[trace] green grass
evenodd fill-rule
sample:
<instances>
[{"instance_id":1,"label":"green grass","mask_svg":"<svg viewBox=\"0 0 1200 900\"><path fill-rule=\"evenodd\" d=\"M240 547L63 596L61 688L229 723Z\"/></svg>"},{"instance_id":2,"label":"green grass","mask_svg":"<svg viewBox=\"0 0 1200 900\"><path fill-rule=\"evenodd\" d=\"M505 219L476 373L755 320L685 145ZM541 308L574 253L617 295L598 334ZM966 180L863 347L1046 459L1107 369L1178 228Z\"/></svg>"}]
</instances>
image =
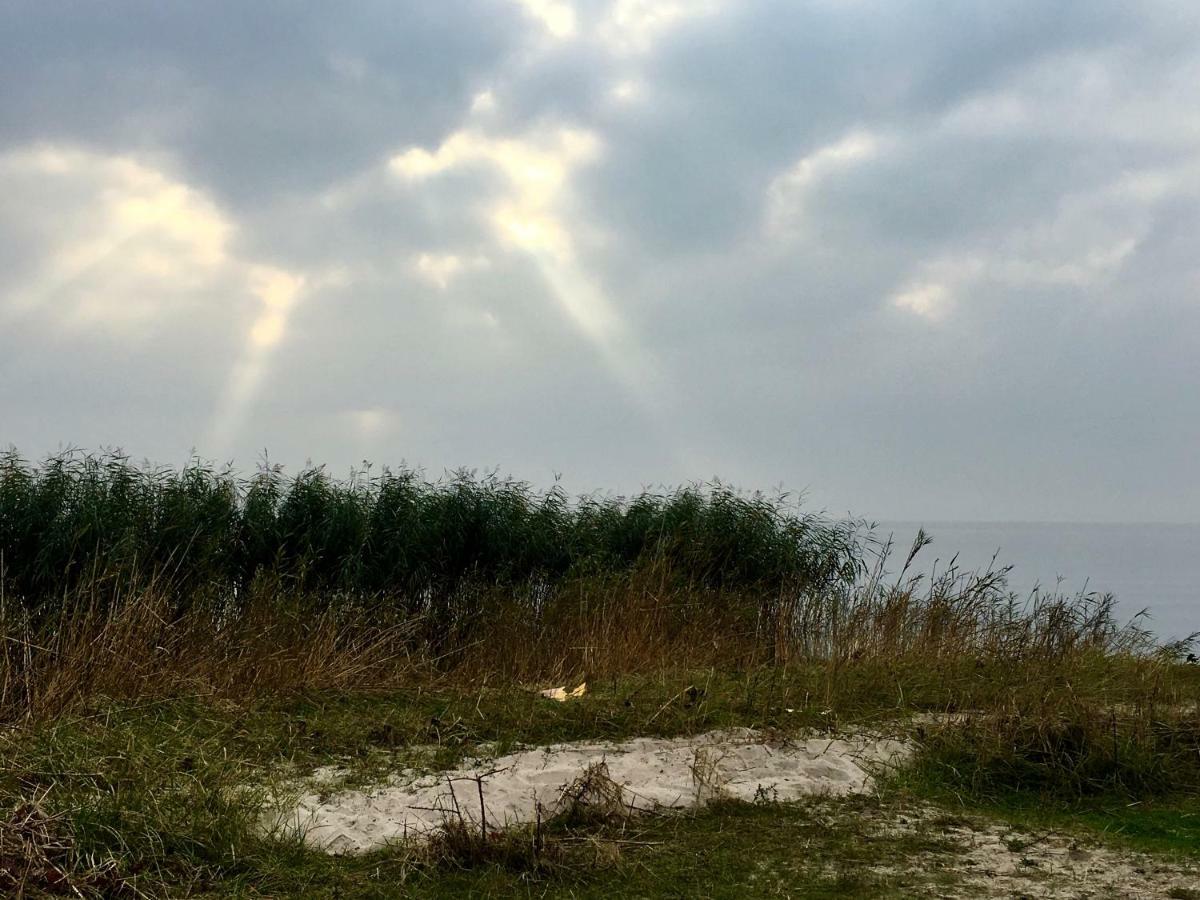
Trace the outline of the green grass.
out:
<instances>
[{"instance_id":1,"label":"green grass","mask_svg":"<svg viewBox=\"0 0 1200 900\"><path fill-rule=\"evenodd\" d=\"M974 814L984 814L1028 830L1058 829L1078 832L1113 845L1152 853L1200 857L1200 795L1181 792L1163 798L1132 801L1127 798L1110 796L1071 803L1066 802L1050 803L1036 797L1013 795L993 802L971 802L969 808ZM933 789L923 793L927 799L952 805L959 802L949 796L946 791Z\"/></svg>"},{"instance_id":2,"label":"green grass","mask_svg":"<svg viewBox=\"0 0 1200 900\"><path fill-rule=\"evenodd\" d=\"M204 771L211 760L216 781L227 766L247 776L258 770L308 770L337 759L369 776L410 759L414 747L422 747L421 761L444 768L485 747L500 755L519 743L537 745L584 739L621 739L637 735L672 736L740 725L791 730L807 726L836 724L837 718L819 703L804 704L805 686L813 686L812 676L804 672L783 673L761 670L738 676L695 671L660 677L631 677L594 682L583 700L560 704L541 699L533 690L511 686L466 690L452 686L411 688L381 692L312 692L293 697L237 703L200 697L137 703L110 703L89 714L67 716L0 737L0 787L13 791L25 772L39 770L88 771L90 759L106 761L105 781L119 781L141 770L163 773ZM88 778L53 780L56 790L87 789Z\"/></svg>"},{"instance_id":3,"label":"green grass","mask_svg":"<svg viewBox=\"0 0 1200 900\"><path fill-rule=\"evenodd\" d=\"M719 483L643 492L631 498L588 496L571 499L557 487L543 493L510 478L459 471L434 482L409 469L356 472L345 479L333 478L320 466L286 477L280 468L266 465L249 478L196 461L181 470L136 466L121 454L62 453L35 466L11 451L0 456L0 586L10 602L32 609L60 605L83 585L92 601L111 603L133 585L166 584L180 604L209 603L225 610L240 603L257 579L282 579L290 591L315 591L328 603L385 595L406 612L427 611L446 624L469 613L472 586L516 586L537 594L570 576L625 572L653 558L707 587L798 590L853 577L861 572L861 552L855 523L834 523L803 513L784 495L741 494ZM517 590L511 598L514 614L530 614L517 601Z\"/></svg>"},{"instance_id":4,"label":"green grass","mask_svg":"<svg viewBox=\"0 0 1200 900\"><path fill-rule=\"evenodd\" d=\"M778 806L721 803L696 814L652 817L627 826L590 829L561 844L554 862L541 871L485 863L464 869L452 861L420 866L402 854L385 852L359 858L332 858L295 848L276 860L271 870L260 873L260 889L265 895L327 897L393 897L402 882L405 896L424 897L496 896L605 897L763 897L836 898L917 896L929 888L953 880L937 873L876 873L867 867L894 865L898 868L917 855L945 856L954 848L936 833L892 835L871 827L867 819L879 809L876 802L858 798L834 803L824 801ZM234 896L252 895L250 884L230 882L220 890Z\"/></svg>"},{"instance_id":5,"label":"green grass","mask_svg":"<svg viewBox=\"0 0 1200 900\"><path fill-rule=\"evenodd\" d=\"M936 788L985 803L1025 797L1040 803L1050 800L1071 804L1110 798L1130 803L1175 794L1200 795L1200 726L1195 706L1149 714L1121 708L1117 703L1103 704L1071 692L1030 704L1018 701L1007 707L985 711L959 722L928 729L924 739L924 752L906 776L912 784L929 789Z\"/></svg>"},{"instance_id":6,"label":"green grass","mask_svg":"<svg viewBox=\"0 0 1200 900\"><path fill-rule=\"evenodd\" d=\"M518 742L540 744L588 738L620 738L638 734L672 735L735 725L797 725L823 718L817 708L785 714L780 702L794 702L786 690L758 683L760 672L742 679L712 676L690 697L686 690L698 678L627 679L599 685L584 701L556 705L524 690L415 689L378 694L319 694L244 705L198 698L149 703L105 705L88 715L71 716L0 737L0 807L10 807L33 795L50 813L65 813L79 857L115 858L151 890L165 884L187 884L190 892L260 889L286 897L321 888L332 897L352 883L369 892L373 867L415 869L408 858L334 861L300 847L267 843L254 834L254 822L270 785L332 762L352 770L348 783L369 781L411 763L440 769L478 752L501 753ZM414 867L427 892L449 891L464 879L502 880L500 872L482 872L430 880L426 866ZM573 868L555 866L556 879Z\"/></svg>"},{"instance_id":7,"label":"green grass","mask_svg":"<svg viewBox=\"0 0 1200 900\"><path fill-rule=\"evenodd\" d=\"M532 860L524 837L480 855L434 859L395 850L357 858L332 858L292 843L265 841L254 830L259 810L274 786L330 763L350 769L346 784L367 784L402 766L449 767L466 755L506 752L517 743L541 745L571 740L683 734L740 725L786 732L864 722L896 730L920 706L879 704L878 674L848 672L832 708L818 692L821 672L799 668L731 674L688 672L600 681L583 700L559 705L512 687L421 686L386 692L326 692L241 703L199 697L140 703L113 703L0 735L0 809L35 797L50 814L61 814L79 859L112 859L152 897L175 885L179 896L394 896L398 882L413 896L516 895L599 897L620 888L631 896L918 896L946 872L866 871L861 864L949 853L937 829L898 835L869 826L871 816L931 801L953 814L1003 820L1025 828L1073 831L1122 846L1166 854L1193 852L1200 843L1200 798L1183 790L1131 806L1128 798L1097 797L1086 803L1016 794L993 798L953 792L946 782L920 778L939 762L935 756L885 785L883 797L779 807L723 805L701 814L576 829L554 835L554 854ZM910 683L906 695L919 703L921 693Z\"/></svg>"}]
</instances>

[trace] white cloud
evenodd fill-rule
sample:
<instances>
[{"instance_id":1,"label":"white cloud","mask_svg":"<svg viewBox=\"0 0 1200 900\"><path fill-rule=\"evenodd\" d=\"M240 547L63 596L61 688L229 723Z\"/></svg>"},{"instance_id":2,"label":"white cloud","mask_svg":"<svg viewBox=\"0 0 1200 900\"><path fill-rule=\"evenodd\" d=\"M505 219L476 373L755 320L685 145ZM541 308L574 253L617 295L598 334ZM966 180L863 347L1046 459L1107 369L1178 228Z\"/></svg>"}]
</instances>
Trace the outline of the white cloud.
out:
<instances>
[{"instance_id":1,"label":"white cloud","mask_svg":"<svg viewBox=\"0 0 1200 900\"><path fill-rule=\"evenodd\" d=\"M1161 74L1149 93L1139 77L1140 67L1131 68L1126 48L1112 46L1049 56L1013 73L1003 84L965 97L946 111L938 126L944 133L984 139L1011 137L1026 141L1037 139L1060 140L1067 135L1076 140L1123 141L1146 145L1154 141L1176 146L1200 145L1200 104L1196 86L1200 81L1200 59L1189 60Z\"/></svg>"},{"instance_id":2,"label":"white cloud","mask_svg":"<svg viewBox=\"0 0 1200 900\"><path fill-rule=\"evenodd\" d=\"M262 308L250 331L249 342L252 347L264 350L272 348L282 340L288 320L304 286L305 279L301 276L270 266L254 265L249 270L251 291L262 302Z\"/></svg>"},{"instance_id":3,"label":"white cloud","mask_svg":"<svg viewBox=\"0 0 1200 900\"><path fill-rule=\"evenodd\" d=\"M487 268L491 265L487 257L480 255L469 257L451 253L435 254L426 252L418 255L413 264L415 274L444 292L456 277L465 271Z\"/></svg>"},{"instance_id":4,"label":"white cloud","mask_svg":"<svg viewBox=\"0 0 1200 900\"><path fill-rule=\"evenodd\" d=\"M10 200L28 193L38 205L21 205L20 215L32 223L14 223L18 228L50 220L35 276L13 288L3 304L10 315L44 306L64 325L97 327L129 333L143 333L163 318L206 302L205 291L229 278L245 280L244 265L229 254L228 243L233 226L206 195L133 157L105 155L70 147L43 145L0 155L0 188Z\"/></svg>"},{"instance_id":5,"label":"white cloud","mask_svg":"<svg viewBox=\"0 0 1200 900\"><path fill-rule=\"evenodd\" d=\"M515 0L524 10L526 14L538 20L548 34L555 39L564 40L574 37L578 29L577 17L573 6L565 0Z\"/></svg>"},{"instance_id":6,"label":"white cloud","mask_svg":"<svg viewBox=\"0 0 1200 900\"><path fill-rule=\"evenodd\" d=\"M470 110L473 114L482 115L494 112L497 106L495 96L493 91L489 89L477 93L472 99Z\"/></svg>"},{"instance_id":7,"label":"white cloud","mask_svg":"<svg viewBox=\"0 0 1200 900\"><path fill-rule=\"evenodd\" d=\"M889 301L892 306L930 322L939 322L946 319L954 310L964 289L988 273L989 260L985 257L968 253L946 256L920 266L916 275L890 296Z\"/></svg>"},{"instance_id":8,"label":"white cloud","mask_svg":"<svg viewBox=\"0 0 1200 900\"><path fill-rule=\"evenodd\" d=\"M572 207L571 177L576 169L597 159L602 144L593 132L567 127L534 130L518 137L494 137L472 129L454 132L433 151L413 146L392 157L388 168L397 176L414 183L466 166L485 166L502 174L508 187L484 202L483 211L500 245L525 254L534 261L567 318L591 342L613 373L643 404L656 405L659 377L655 363L638 345L612 301L584 269L577 255L575 233L585 226Z\"/></svg>"},{"instance_id":9,"label":"white cloud","mask_svg":"<svg viewBox=\"0 0 1200 900\"><path fill-rule=\"evenodd\" d=\"M793 237L806 226L806 204L809 191L827 179L876 158L884 151L885 140L869 130L855 129L833 142L823 146L799 159L770 181L766 194L765 229L770 236L777 238Z\"/></svg>"},{"instance_id":10,"label":"white cloud","mask_svg":"<svg viewBox=\"0 0 1200 900\"><path fill-rule=\"evenodd\" d=\"M127 340L148 340L153 334L187 328L189 322L213 318L245 325L241 358L233 362L209 429L218 450L234 437L262 382L272 353L285 337L288 322L306 284L305 274L242 256L232 246L237 227L207 194L146 162L130 156L107 155L74 147L43 145L0 155L0 189L10 196L29 191L53 207L24 209L29 218L46 217L53 225L34 276L15 285L3 299L3 316L48 315L62 327L108 330Z\"/></svg>"},{"instance_id":11,"label":"white cloud","mask_svg":"<svg viewBox=\"0 0 1200 900\"><path fill-rule=\"evenodd\" d=\"M645 93L645 88L643 84L637 80L633 79L623 79L615 84L609 93L613 99L622 102L633 102L643 97Z\"/></svg>"},{"instance_id":12,"label":"white cloud","mask_svg":"<svg viewBox=\"0 0 1200 900\"><path fill-rule=\"evenodd\" d=\"M687 21L715 14L723 5L723 0L612 0L602 12L581 17L578 5L570 0L512 0L531 18L537 21L546 34L556 42L583 38L595 43L612 53L623 56L648 54L663 35Z\"/></svg>"},{"instance_id":13,"label":"white cloud","mask_svg":"<svg viewBox=\"0 0 1200 900\"><path fill-rule=\"evenodd\" d=\"M687 20L712 15L720 9L721 4L715 0L615 0L599 28L601 38L611 49L621 53L646 53L652 48L656 40L664 33Z\"/></svg>"},{"instance_id":14,"label":"white cloud","mask_svg":"<svg viewBox=\"0 0 1200 900\"><path fill-rule=\"evenodd\" d=\"M285 337L289 321L306 285L304 277L275 267L255 265L249 268L251 290L260 302L261 306L244 340L241 354L231 367L207 430L207 445L220 453L226 452L240 432L269 372L272 356Z\"/></svg>"},{"instance_id":15,"label":"white cloud","mask_svg":"<svg viewBox=\"0 0 1200 900\"><path fill-rule=\"evenodd\" d=\"M898 308L932 321L938 321L944 318L949 311L952 301L948 285L936 282L919 282L900 291L891 298L892 304Z\"/></svg>"},{"instance_id":16,"label":"white cloud","mask_svg":"<svg viewBox=\"0 0 1200 900\"><path fill-rule=\"evenodd\" d=\"M215 297L225 293L233 304L253 293L253 263L240 258L229 248L234 226L212 200L201 191L136 158L55 145L40 145L0 155L0 188L21 212L13 228L35 228L46 237L31 275L12 285L0 301L0 318L36 313L51 317L64 328L103 329L133 338L145 337L191 314L210 313ZM28 192L31 203L18 202Z\"/></svg>"},{"instance_id":17,"label":"white cloud","mask_svg":"<svg viewBox=\"0 0 1200 900\"><path fill-rule=\"evenodd\" d=\"M422 148L411 148L393 157L389 164L392 171L406 179L420 181L463 166L485 165L501 172L510 184L511 191L492 206L489 216L498 234L508 243L532 251L548 251L560 257L571 256L569 230L559 211L572 169L593 160L599 154L600 142L592 132L558 127L519 138L494 138L477 131L465 130L453 133L432 153Z\"/></svg>"},{"instance_id":18,"label":"white cloud","mask_svg":"<svg viewBox=\"0 0 1200 900\"><path fill-rule=\"evenodd\" d=\"M932 321L944 319L955 305L955 298L973 286L987 283L1013 289L1032 287L1098 289L1114 278L1133 257L1152 226L1156 204L1174 188L1182 191L1188 179L1186 169L1174 172L1151 170L1122 175L1109 185L1060 197L1055 206L1039 219L1016 223L989 235L974 248L948 252L919 267L918 275L889 299L894 306Z\"/></svg>"}]
</instances>

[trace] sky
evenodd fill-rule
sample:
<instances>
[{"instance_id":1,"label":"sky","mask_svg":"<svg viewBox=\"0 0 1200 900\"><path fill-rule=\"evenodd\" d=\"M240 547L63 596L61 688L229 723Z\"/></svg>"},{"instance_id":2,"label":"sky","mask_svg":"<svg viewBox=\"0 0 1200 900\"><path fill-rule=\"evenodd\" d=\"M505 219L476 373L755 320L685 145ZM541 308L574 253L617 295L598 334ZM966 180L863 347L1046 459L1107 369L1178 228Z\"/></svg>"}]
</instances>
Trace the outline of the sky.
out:
<instances>
[{"instance_id":1,"label":"sky","mask_svg":"<svg viewBox=\"0 0 1200 900\"><path fill-rule=\"evenodd\" d=\"M1200 4L1157 0L962 0L344 0L340 3L0 0L0 443L35 459L64 447L120 448L135 458L179 466L194 454L250 472L265 457L293 469L311 460L341 475L360 463L491 470L580 492L720 479L739 488L793 491L814 508L879 520L1198 521L1200 512Z\"/></svg>"}]
</instances>

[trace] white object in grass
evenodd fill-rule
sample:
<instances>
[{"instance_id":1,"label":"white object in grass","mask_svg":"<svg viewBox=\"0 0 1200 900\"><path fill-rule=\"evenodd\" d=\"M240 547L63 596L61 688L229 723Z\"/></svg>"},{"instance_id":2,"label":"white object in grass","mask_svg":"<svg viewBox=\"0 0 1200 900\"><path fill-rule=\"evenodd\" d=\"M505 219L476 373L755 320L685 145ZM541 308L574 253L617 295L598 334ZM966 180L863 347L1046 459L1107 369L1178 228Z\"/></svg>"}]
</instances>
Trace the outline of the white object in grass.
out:
<instances>
[{"instance_id":1,"label":"white object in grass","mask_svg":"<svg viewBox=\"0 0 1200 900\"><path fill-rule=\"evenodd\" d=\"M569 699L575 699L581 697L585 694L587 686L585 682L579 684L575 689L568 690L563 686L556 687L544 690L539 693L544 698L554 700L560 702L564 702Z\"/></svg>"}]
</instances>

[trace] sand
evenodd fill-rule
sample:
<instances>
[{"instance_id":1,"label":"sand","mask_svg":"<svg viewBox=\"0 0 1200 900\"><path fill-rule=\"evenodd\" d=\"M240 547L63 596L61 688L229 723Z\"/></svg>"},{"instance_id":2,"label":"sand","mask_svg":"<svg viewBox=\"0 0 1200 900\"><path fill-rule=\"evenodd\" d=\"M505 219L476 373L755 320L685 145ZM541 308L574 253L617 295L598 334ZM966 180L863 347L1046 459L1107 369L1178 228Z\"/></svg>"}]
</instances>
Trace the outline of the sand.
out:
<instances>
[{"instance_id":1,"label":"sand","mask_svg":"<svg viewBox=\"0 0 1200 900\"><path fill-rule=\"evenodd\" d=\"M632 813L699 806L717 797L775 802L794 800L807 795L843 795L869 791L873 769L897 763L911 752L908 743L872 736L820 737L778 741L746 728L672 739L639 738L616 743L567 743L520 751L500 758L474 760L455 770L428 775L406 770L373 788L332 793L317 789L306 793L276 821L277 828L298 829L308 844L331 853L362 853L399 841L418 840L460 817L476 825L484 815L489 829L534 822L561 807L564 790L591 768L603 763L608 778L621 787L621 803ZM337 770L315 772L312 784L338 779Z\"/></svg>"},{"instance_id":2,"label":"sand","mask_svg":"<svg viewBox=\"0 0 1200 900\"><path fill-rule=\"evenodd\" d=\"M903 815L885 807L858 819L865 833L910 834L924 838L925 848L908 857L869 868L882 875L911 874L915 882L933 875L935 884L927 884L928 897L1041 898L1048 900L1109 900L1149 900L1155 898L1200 896L1200 866L1192 859L1169 854L1148 854L1102 844L1088 837L1047 830L1032 831L993 821L947 818L945 810L929 807L905 810ZM946 843L940 850L928 841L934 836ZM937 874L945 875L949 883L936 886Z\"/></svg>"}]
</instances>

